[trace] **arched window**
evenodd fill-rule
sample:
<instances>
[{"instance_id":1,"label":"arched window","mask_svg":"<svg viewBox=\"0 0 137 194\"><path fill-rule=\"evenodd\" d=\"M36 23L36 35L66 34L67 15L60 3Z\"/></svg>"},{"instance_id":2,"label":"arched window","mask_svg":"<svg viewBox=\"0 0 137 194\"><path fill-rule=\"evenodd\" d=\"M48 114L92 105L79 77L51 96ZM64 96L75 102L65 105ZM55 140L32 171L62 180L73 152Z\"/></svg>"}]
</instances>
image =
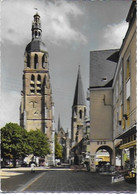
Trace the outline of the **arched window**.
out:
<instances>
[{"instance_id":1,"label":"arched window","mask_svg":"<svg viewBox=\"0 0 137 194\"><path fill-rule=\"evenodd\" d=\"M35 38L37 35L37 31L35 31Z\"/></svg>"},{"instance_id":2,"label":"arched window","mask_svg":"<svg viewBox=\"0 0 137 194\"><path fill-rule=\"evenodd\" d=\"M35 93L35 78L33 74L31 75L30 88L30 93L33 94Z\"/></svg>"},{"instance_id":3,"label":"arched window","mask_svg":"<svg viewBox=\"0 0 137 194\"><path fill-rule=\"evenodd\" d=\"M40 82L41 82L41 77L38 73L37 81Z\"/></svg>"},{"instance_id":4,"label":"arched window","mask_svg":"<svg viewBox=\"0 0 137 194\"><path fill-rule=\"evenodd\" d=\"M41 77L38 73L37 80L37 93L40 94L41 92Z\"/></svg>"},{"instance_id":5,"label":"arched window","mask_svg":"<svg viewBox=\"0 0 137 194\"><path fill-rule=\"evenodd\" d=\"M31 68L30 67L30 55L28 53L27 58L27 67Z\"/></svg>"},{"instance_id":6,"label":"arched window","mask_svg":"<svg viewBox=\"0 0 137 194\"><path fill-rule=\"evenodd\" d=\"M84 108L84 116L86 116L86 108Z\"/></svg>"},{"instance_id":7,"label":"arched window","mask_svg":"<svg viewBox=\"0 0 137 194\"><path fill-rule=\"evenodd\" d=\"M39 55L35 54L34 59L34 69L37 69L38 67L38 56Z\"/></svg>"},{"instance_id":8,"label":"arched window","mask_svg":"<svg viewBox=\"0 0 137 194\"><path fill-rule=\"evenodd\" d=\"M43 85L46 86L46 74L43 81Z\"/></svg>"},{"instance_id":9,"label":"arched window","mask_svg":"<svg viewBox=\"0 0 137 194\"><path fill-rule=\"evenodd\" d=\"M79 113L79 118L82 119L82 110L80 110Z\"/></svg>"},{"instance_id":10,"label":"arched window","mask_svg":"<svg viewBox=\"0 0 137 194\"><path fill-rule=\"evenodd\" d=\"M35 82L35 77L32 73L31 78L31 82Z\"/></svg>"},{"instance_id":11,"label":"arched window","mask_svg":"<svg viewBox=\"0 0 137 194\"><path fill-rule=\"evenodd\" d=\"M42 57L42 68L45 68L45 53Z\"/></svg>"}]
</instances>

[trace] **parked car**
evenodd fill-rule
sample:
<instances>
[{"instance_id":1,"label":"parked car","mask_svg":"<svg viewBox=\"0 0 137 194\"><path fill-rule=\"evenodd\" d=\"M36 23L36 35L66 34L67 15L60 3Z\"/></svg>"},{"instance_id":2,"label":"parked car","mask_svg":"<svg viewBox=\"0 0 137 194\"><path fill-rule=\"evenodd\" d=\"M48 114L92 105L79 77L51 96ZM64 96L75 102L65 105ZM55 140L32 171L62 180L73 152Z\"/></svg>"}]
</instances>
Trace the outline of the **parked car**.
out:
<instances>
[{"instance_id":1,"label":"parked car","mask_svg":"<svg viewBox=\"0 0 137 194\"><path fill-rule=\"evenodd\" d=\"M104 161L100 161L99 161L97 166L96 164L96 172L103 172L111 170L110 169L110 162Z\"/></svg>"},{"instance_id":2,"label":"parked car","mask_svg":"<svg viewBox=\"0 0 137 194\"><path fill-rule=\"evenodd\" d=\"M130 170L126 173L124 177L125 181L131 183L135 183L136 185L136 169L131 169L133 170Z\"/></svg>"}]
</instances>

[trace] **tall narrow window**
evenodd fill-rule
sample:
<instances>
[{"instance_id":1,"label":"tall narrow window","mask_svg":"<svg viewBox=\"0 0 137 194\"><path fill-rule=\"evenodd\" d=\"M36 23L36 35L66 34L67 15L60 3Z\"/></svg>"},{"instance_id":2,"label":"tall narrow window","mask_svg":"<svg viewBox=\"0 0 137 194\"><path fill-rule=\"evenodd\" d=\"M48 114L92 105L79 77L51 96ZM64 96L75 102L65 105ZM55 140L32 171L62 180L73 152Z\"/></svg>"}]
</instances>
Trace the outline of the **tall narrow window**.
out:
<instances>
[{"instance_id":1,"label":"tall narrow window","mask_svg":"<svg viewBox=\"0 0 137 194\"><path fill-rule=\"evenodd\" d=\"M31 82L35 83L33 82L35 82L35 78L33 74L31 76Z\"/></svg>"},{"instance_id":2,"label":"tall narrow window","mask_svg":"<svg viewBox=\"0 0 137 194\"><path fill-rule=\"evenodd\" d=\"M42 68L45 68L45 53L42 57Z\"/></svg>"},{"instance_id":3,"label":"tall narrow window","mask_svg":"<svg viewBox=\"0 0 137 194\"><path fill-rule=\"evenodd\" d=\"M128 98L127 101L127 127L129 127L130 123L130 98Z\"/></svg>"},{"instance_id":4,"label":"tall narrow window","mask_svg":"<svg viewBox=\"0 0 137 194\"><path fill-rule=\"evenodd\" d=\"M37 35L37 31L35 31L35 38Z\"/></svg>"},{"instance_id":5,"label":"tall narrow window","mask_svg":"<svg viewBox=\"0 0 137 194\"><path fill-rule=\"evenodd\" d=\"M38 67L38 56L39 55L35 54L34 59L34 69L37 69Z\"/></svg>"},{"instance_id":6,"label":"tall narrow window","mask_svg":"<svg viewBox=\"0 0 137 194\"><path fill-rule=\"evenodd\" d=\"M40 94L41 92L41 76L39 74L37 77L37 93Z\"/></svg>"},{"instance_id":7,"label":"tall narrow window","mask_svg":"<svg viewBox=\"0 0 137 194\"><path fill-rule=\"evenodd\" d=\"M28 53L27 58L27 67L31 68L30 67L30 55Z\"/></svg>"},{"instance_id":8,"label":"tall narrow window","mask_svg":"<svg viewBox=\"0 0 137 194\"><path fill-rule=\"evenodd\" d=\"M127 81L130 77L130 56L127 60L126 67L126 79Z\"/></svg>"},{"instance_id":9,"label":"tall narrow window","mask_svg":"<svg viewBox=\"0 0 137 194\"><path fill-rule=\"evenodd\" d=\"M37 80L40 84L41 82L41 77L42 76L38 75Z\"/></svg>"},{"instance_id":10,"label":"tall narrow window","mask_svg":"<svg viewBox=\"0 0 137 194\"><path fill-rule=\"evenodd\" d=\"M86 108L84 108L84 116L86 116Z\"/></svg>"},{"instance_id":11,"label":"tall narrow window","mask_svg":"<svg viewBox=\"0 0 137 194\"><path fill-rule=\"evenodd\" d=\"M43 85L45 88L46 84L46 74L43 81Z\"/></svg>"},{"instance_id":12,"label":"tall narrow window","mask_svg":"<svg viewBox=\"0 0 137 194\"><path fill-rule=\"evenodd\" d=\"M30 93L33 94L35 93L35 78L33 74L31 75L30 88Z\"/></svg>"},{"instance_id":13,"label":"tall narrow window","mask_svg":"<svg viewBox=\"0 0 137 194\"><path fill-rule=\"evenodd\" d=\"M82 119L82 110L80 110L79 113L79 118Z\"/></svg>"}]
</instances>

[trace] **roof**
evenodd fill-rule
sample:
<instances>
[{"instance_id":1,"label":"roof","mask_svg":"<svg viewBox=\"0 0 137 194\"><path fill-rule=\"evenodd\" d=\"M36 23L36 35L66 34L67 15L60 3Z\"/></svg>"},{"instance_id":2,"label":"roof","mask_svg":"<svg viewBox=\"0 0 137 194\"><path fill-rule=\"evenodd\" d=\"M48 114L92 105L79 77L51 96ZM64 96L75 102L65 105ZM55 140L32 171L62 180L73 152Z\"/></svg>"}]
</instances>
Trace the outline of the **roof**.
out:
<instances>
[{"instance_id":1,"label":"roof","mask_svg":"<svg viewBox=\"0 0 137 194\"><path fill-rule=\"evenodd\" d=\"M85 100L83 87L81 75L80 68L80 67L79 65L77 80L76 84L74 97L73 106L78 105L86 105Z\"/></svg>"},{"instance_id":2,"label":"roof","mask_svg":"<svg viewBox=\"0 0 137 194\"><path fill-rule=\"evenodd\" d=\"M26 52L30 53L31 52L48 52L47 48L45 44L45 43L42 42L41 39L36 38L38 39L34 38L26 47Z\"/></svg>"},{"instance_id":3,"label":"roof","mask_svg":"<svg viewBox=\"0 0 137 194\"><path fill-rule=\"evenodd\" d=\"M130 7L126 20L128 23L132 18L133 16L133 12L137 11L136 10L136 5L135 7L136 3L136 2L137 1L133 0Z\"/></svg>"},{"instance_id":4,"label":"roof","mask_svg":"<svg viewBox=\"0 0 137 194\"><path fill-rule=\"evenodd\" d=\"M123 133L117 137L115 138L118 139L123 139L129 137L134 134L136 134L137 130L136 132L136 126L133 126L133 127Z\"/></svg>"},{"instance_id":5,"label":"roof","mask_svg":"<svg viewBox=\"0 0 137 194\"><path fill-rule=\"evenodd\" d=\"M90 88L101 87L111 87L113 82L114 75L117 64L118 59L116 58L120 55L118 53L119 49L109 49L111 50L107 50L91 51L90 54Z\"/></svg>"},{"instance_id":6,"label":"roof","mask_svg":"<svg viewBox=\"0 0 137 194\"><path fill-rule=\"evenodd\" d=\"M32 34L32 40L26 47L26 52L30 53L31 52L48 52L47 48L44 42L42 42L41 37L42 33L41 24L40 17L38 13L37 12L34 16L34 21L32 23L32 30L31 28Z\"/></svg>"}]
</instances>

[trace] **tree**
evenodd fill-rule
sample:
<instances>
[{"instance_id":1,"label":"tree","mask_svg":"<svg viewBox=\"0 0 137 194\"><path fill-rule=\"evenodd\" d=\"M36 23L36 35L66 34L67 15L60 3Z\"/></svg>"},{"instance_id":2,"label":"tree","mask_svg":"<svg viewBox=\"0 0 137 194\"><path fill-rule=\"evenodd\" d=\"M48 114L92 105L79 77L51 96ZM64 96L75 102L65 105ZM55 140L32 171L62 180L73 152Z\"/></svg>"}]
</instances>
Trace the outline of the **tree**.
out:
<instances>
[{"instance_id":1,"label":"tree","mask_svg":"<svg viewBox=\"0 0 137 194\"><path fill-rule=\"evenodd\" d=\"M20 158L24 158L24 157L32 152L30 145L28 143L28 135L27 131L18 125L19 124L13 123L9 123L4 126L6 127L1 128L1 154L3 159L6 158L13 159L13 164L15 168L16 164L16 159Z\"/></svg>"},{"instance_id":2,"label":"tree","mask_svg":"<svg viewBox=\"0 0 137 194\"><path fill-rule=\"evenodd\" d=\"M34 156L43 157L47 155L48 154L50 154L50 144L48 143L48 139L46 135L47 134L42 133L41 131L37 129L37 130L34 131L34 130L29 131L28 134L28 142L32 149L32 153Z\"/></svg>"},{"instance_id":3,"label":"tree","mask_svg":"<svg viewBox=\"0 0 137 194\"><path fill-rule=\"evenodd\" d=\"M63 150L61 145L59 143L57 137L57 135L55 135L55 158L60 159L62 158L62 150Z\"/></svg>"}]
</instances>

